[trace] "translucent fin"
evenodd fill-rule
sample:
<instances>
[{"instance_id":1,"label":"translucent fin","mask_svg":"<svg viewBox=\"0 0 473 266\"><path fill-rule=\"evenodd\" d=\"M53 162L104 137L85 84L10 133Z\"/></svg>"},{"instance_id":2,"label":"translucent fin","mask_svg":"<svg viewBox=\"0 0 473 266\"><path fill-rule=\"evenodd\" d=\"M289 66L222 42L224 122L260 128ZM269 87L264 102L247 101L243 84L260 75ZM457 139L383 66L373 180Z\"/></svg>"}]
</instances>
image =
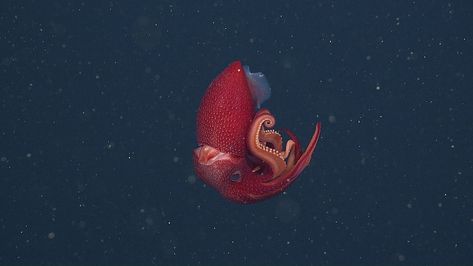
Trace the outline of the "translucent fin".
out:
<instances>
[{"instance_id":1,"label":"translucent fin","mask_svg":"<svg viewBox=\"0 0 473 266\"><path fill-rule=\"evenodd\" d=\"M259 72L253 73L250 72L249 66L244 65L246 66L242 67L244 68L245 74L247 78L250 89L254 99L256 102L258 108L260 108L261 104L268 99L269 99L271 93L271 89L267 80L263 73Z\"/></svg>"}]
</instances>

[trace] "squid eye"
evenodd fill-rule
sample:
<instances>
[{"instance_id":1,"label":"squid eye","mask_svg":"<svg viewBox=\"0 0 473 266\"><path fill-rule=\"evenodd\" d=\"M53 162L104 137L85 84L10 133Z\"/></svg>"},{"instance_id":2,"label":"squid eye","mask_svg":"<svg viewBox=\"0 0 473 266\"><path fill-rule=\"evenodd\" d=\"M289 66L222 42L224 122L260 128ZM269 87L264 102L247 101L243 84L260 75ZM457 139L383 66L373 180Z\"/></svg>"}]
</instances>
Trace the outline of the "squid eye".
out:
<instances>
[{"instance_id":1,"label":"squid eye","mask_svg":"<svg viewBox=\"0 0 473 266\"><path fill-rule=\"evenodd\" d=\"M237 182L241 181L241 172L239 171L237 171L233 173L230 176L230 180L233 182Z\"/></svg>"}]
</instances>

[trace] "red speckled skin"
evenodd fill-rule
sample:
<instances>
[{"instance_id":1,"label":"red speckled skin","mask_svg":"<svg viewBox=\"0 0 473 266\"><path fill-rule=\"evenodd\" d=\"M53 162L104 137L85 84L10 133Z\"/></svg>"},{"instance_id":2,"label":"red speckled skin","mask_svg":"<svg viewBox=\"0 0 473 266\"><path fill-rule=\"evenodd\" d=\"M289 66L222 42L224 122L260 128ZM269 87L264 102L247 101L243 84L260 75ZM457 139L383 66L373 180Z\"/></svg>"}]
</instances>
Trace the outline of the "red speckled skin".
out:
<instances>
[{"instance_id":1,"label":"red speckled skin","mask_svg":"<svg viewBox=\"0 0 473 266\"><path fill-rule=\"evenodd\" d=\"M237 203L254 203L278 194L285 190L297 177L309 163L320 134L320 123L317 124L316 129L306 151L302 153L297 139L292 133L288 132L296 147L296 164L283 175L273 179L273 174L269 166L248 151L247 144L247 136L256 112L256 104L252 96L245 73L240 62L236 61L231 64L215 78L208 88L201 102L197 115L197 138L198 146L193 153L193 158L196 175L200 177L205 183L219 191L222 196ZM240 177L235 181L234 176Z\"/></svg>"},{"instance_id":2,"label":"red speckled skin","mask_svg":"<svg viewBox=\"0 0 473 266\"><path fill-rule=\"evenodd\" d=\"M218 149L223 152L242 157L246 155L246 136L250 125L255 113L255 103L252 97L244 71L240 62L236 61L231 64L213 80L202 99L197 115L197 140L199 145L208 145Z\"/></svg>"}]
</instances>

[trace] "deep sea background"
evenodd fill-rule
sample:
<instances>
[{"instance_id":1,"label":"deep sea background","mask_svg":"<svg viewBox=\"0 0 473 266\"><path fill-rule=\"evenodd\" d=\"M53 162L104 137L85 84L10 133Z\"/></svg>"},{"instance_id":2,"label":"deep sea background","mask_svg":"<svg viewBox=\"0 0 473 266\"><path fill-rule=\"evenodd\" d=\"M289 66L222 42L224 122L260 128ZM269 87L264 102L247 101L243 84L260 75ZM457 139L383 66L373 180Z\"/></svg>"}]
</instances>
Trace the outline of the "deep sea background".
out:
<instances>
[{"instance_id":1,"label":"deep sea background","mask_svg":"<svg viewBox=\"0 0 473 266\"><path fill-rule=\"evenodd\" d=\"M20 1L5 0L0 3L0 265L63 265L173 264L182 265L473 265L473 22L473 4L469 1L66 1L55 0ZM192 150L196 147L195 117L200 98L213 78L231 62L237 59L266 74L272 88L272 98L264 105L278 118L278 126L294 130L305 146L317 121L323 122L322 135L310 165L285 193L257 204L239 205L228 201L198 179L193 173Z\"/></svg>"}]
</instances>

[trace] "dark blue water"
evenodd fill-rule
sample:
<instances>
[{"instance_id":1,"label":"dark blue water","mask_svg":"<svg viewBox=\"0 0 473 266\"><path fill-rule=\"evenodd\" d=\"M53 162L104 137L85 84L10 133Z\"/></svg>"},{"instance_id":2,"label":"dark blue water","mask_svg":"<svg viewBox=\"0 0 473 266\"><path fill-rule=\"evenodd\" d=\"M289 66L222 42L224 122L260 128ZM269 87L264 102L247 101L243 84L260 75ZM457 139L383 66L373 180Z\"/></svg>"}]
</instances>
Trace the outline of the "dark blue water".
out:
<instances>
[{"instance_id":1,"label":"dark blue water","mask_svg":"<svg viewBox=\"0 0 473 266\"><path fill-rule=\"evenodd\" d=\"M473 5L467 1L316 1L216 1L203 4L196 1L5 1L0 6L0 264L58 265L177 264L181 265L268 264L295 265L471 265L473 258L473 121L473 54ZM254 70L265 73L273 90L271 98L264 106L275 114L279 125L295 132L304 144L309 140L316 120L323 123L322 136L311 164L284 194L254 205L240 205L229 202L194 176L191 153L195 146L195 116L200 99L209 83L223 68L238 58Z\"/></svg>"}]
</instances>

